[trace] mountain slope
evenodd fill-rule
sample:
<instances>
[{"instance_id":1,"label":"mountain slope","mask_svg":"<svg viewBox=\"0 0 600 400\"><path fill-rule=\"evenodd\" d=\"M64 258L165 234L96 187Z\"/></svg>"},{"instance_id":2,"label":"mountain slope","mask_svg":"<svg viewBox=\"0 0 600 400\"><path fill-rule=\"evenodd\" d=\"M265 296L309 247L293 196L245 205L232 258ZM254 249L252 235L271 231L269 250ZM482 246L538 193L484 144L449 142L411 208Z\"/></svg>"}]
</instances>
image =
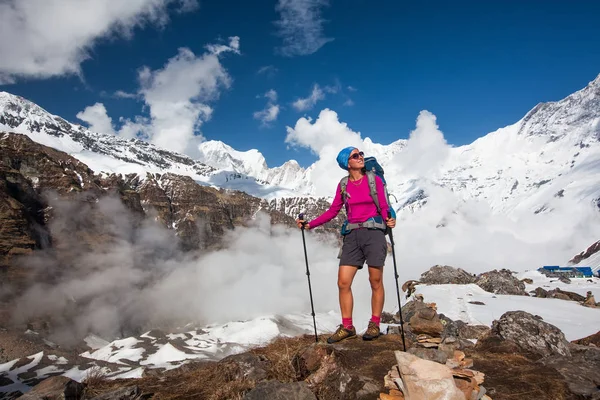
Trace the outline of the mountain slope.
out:
<instances>
[{"instance_id":1,"label":"mountain slope","mask_svg":"<svg viewBox=\"0 0 600 400\"><path fill-rule=\"evenodd\" d=\"M386 168L386 176L392 176L389 187L395 209L419 209L438 188L462 200L477 199L487 202L493 211L505 214L528 214L549 212L561 204L576 207L600 206L600 75L584 88L557 102L540 103L516 123L485 135L469 145L447 148L447 158L440 161L439 171L435 174L414 175L404 160L414 158L411 141L399 140L388 145L373 144L367 137L365 144ZM120 173L137 173L143 177L146 172L170 172L191 177L200 184L239 190L272 201L284 198L297 198L296 204L316 202L313 181L314 165L304 169L293 159L278 167L269 168L262 154L257 149L241 152L219 141L206 141L199 146L200 156L198 160L164 150L140 140L124 140L118 137L91 132L87 129L50 114L38 106L20 97L0 91L0 129L24 133L36 141L67 152L89 165L93 170Z\"/></svg>"}]
</instances>

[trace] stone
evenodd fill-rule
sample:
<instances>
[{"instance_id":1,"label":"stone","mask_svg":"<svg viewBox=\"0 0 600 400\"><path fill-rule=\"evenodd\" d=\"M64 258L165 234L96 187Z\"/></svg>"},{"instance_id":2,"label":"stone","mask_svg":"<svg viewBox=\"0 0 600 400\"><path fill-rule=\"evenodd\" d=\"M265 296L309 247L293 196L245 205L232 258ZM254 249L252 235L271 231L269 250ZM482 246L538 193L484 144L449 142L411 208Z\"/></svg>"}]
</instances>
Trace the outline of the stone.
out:
<instances>
[{"instance_id":1,"label":"stone","mask_svg":"<svg viewBox=\"0 0 600 400\"><path fill-rule=\"evenodd\" d=\"M461 324L458 328L459 337L463 339L479 339L487 335L491 331L490 327L483 325L473 325Z\"/></svg>"},{"instance_id":2,"label":"stone","mask_svg":"<svg viewBox=\"0 0 600 400\"><path fill-rule=\"evenodd\" d=\"M494 320L490 335L514 342L523 351L543 357L558 354L564 356L570 356L569 344L561 330L552 325L545 322L539 317L523 311L511 311L503 314L499 320Z\"/></svg>"},{"instance_id":3,"label":"stone","mask_svg":"<svg viewBox=\"0 0 600 400\"><path fill-rule=\"evenodd\" d=\"M478 275L475 283L486 291L496 294L503 294L520 295L529 296L525 290L525 284L514 277L511 271L506 269L502 269L500 270L494 270Z\"/></svg>"},{"instance_id":4,"label":"stone","mask_svg":"<svg viewBox=\"0 0 600 400\"><path fill-rule=\"evenodd\" d=\"M220 363L235 363L239 368L239 375L234 378L237 379L247 379L255 381L260 381L266 379L268 370L270 366L270 362L265 357L256 355L251 353L241 353L237 354L231 355L220 360Z\"/></svg>"},{"instance_id":5,"label":"stone","mask_svg":"<svg viewBox=\"0 0 600 400\"><path fill-rule=\"evenodd\" d=\"M61 399L68 400L78 400L83 398L85 385L63 376L54 376L44 380L35 386L28 392L19 398L23 400L57 400Z\"/></svg>"},{"instance_id":6,"label":"stone","mask_svg":"<svg viewBox=\"0 0 600 400\"><path fill-rule=\"evenodd\" d=\"M465 399L461 391L457 388L451 371L447 366L434 362L422 359L414 355L404 352L396 351L395 354L400 372L405 397L411 400L463 400Z\"/></svg>"},{"instance_id":7,"label":"stone","mask_svg":"<svg viewBox=\"0 0 600 400\"><path fill-rule=\"evenodd\" d=\"M535 297L542 298L547 298L548 296L548 292L544 289L540 287L537 287L534 292L535 296Z\"/></svg>"},{"instance_id":8,"label":"stone","mask_svg":"<svg viewBox=\"0 0 600 400\"><path fill-rule=\"evenodd\" d=\"M253 389L246 393L243 399L246 400L262 400L266 399L275 400L316 400L316 397L305 382L300 382L284 383L274 380L270 380L261 382Z\"/></svg>"},{"instance_id":9,"label":"stone","mask_svg":"<svg viewBox=\"0 0 600 400\"><path fill-rule=\"evenodd\" d=\"M423 359L435 362L442 364L445 364L448 358L447 354L445 352L438 349L420 348L410 348L407 352Z\"/></svg>"},{"instance_id":10,"label":"stone","mask_svg":"<svg viewBox=\"0 0 600 400\"><path fill-rule=\"evenodd\" d=\"M526 284L531 284L529 285L533 284L533 280L530 278L525 278L521 280L522 282Z\"/></svg>"},{"instance_id":11,"label":"stone","mask_svg":"<svg viewBox=\"0 0 600 400\"><path fill-rule=\"evenodd\" d=\"M412 331L417 334L422 333L428 334L434 336L439 336L443 330L443 326L438 317L430 320L420 318L417 316L413 316L410 321L410 326Z\"/></svg>"},{"instance_id":12,"label":"stone","mask_svg":"<svg viewBox=\"0 0 600 400\"><path fill-rule=\"evenodd\" d=\"M430 320L432 320L437 314L435 310L431 308L424 308L418 311L417 311L416 315L420 318Z\"/></svg>"},{"instance_id":13,"label":"stone","mask_svg":"<svg viewBox=\"0 0 600 400\"><path fill-rule=\"evenodd\" d=\"M373 396L379 393L380 389L380 385L372 379L367 377L359 377L359 381L363 384L361 389L356 392L356 398L373 398Z\"/></svg>"},{"instance_id":14,"label":"stone","mask_svg":"<svg viewBox=\"0 0 600 400\"><path fill-rule=\"evenodd\" d=\"M419 281L425 284L466 284L475 283L475 276L467 272L460 268L456 268L448 266L435 265L426 272L422 274Z\"/></svg>"},{"instance_id":15,"label":"stone","mask_svg":"<svg viewBox=\"0 0 600 400\"><path fill-rule=\"evenodd\" d=\"M585 297L573 292L568 291L564 291L559 288L556 288L547 292L547 297L560 298L565 300L569 300L581 302L585 301Z\"/></svg>"}]
</instances>

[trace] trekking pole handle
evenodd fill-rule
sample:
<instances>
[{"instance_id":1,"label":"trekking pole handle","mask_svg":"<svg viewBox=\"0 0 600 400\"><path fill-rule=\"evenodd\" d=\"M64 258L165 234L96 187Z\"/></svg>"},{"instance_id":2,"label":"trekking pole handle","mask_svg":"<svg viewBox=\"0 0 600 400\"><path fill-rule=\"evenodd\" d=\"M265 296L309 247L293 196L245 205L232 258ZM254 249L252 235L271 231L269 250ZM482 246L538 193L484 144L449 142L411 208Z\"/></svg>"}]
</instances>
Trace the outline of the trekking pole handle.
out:
<instances>
[{"instance_id":1,"label":"trekking pole handle","mask_svg":"<svg viewBox=\"0 0 600 400\"><path fill-rule=\"evenodd\" d=\"M304 231L304 225L305 227L306 223L304 220L304 213L300 213L298 216L298 219L303 221L302 224L302 228Z\"/></svg>"}]
</instances>

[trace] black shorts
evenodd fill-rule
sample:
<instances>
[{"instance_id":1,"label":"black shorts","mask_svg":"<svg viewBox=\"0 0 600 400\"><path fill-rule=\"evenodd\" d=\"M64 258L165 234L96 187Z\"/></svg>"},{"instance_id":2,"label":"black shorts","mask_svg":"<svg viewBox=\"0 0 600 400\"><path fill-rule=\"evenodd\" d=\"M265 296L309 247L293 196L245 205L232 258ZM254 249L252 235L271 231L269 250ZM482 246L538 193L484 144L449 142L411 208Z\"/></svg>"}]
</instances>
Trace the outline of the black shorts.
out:
<instances>
[{"instance_id":1,"label":"black shorts","mask_svg":"<svg viewBox=\"0 0 600 400\"><path fill-rule=\"evenodd\" d=\"M339 265L357 266L361 270L366 260L367 266L380 267L384 266L387 253L387 243L384 231L377 229L358 228L353 230L348 234L344 236Z\"/></svg>"}]
</instances>

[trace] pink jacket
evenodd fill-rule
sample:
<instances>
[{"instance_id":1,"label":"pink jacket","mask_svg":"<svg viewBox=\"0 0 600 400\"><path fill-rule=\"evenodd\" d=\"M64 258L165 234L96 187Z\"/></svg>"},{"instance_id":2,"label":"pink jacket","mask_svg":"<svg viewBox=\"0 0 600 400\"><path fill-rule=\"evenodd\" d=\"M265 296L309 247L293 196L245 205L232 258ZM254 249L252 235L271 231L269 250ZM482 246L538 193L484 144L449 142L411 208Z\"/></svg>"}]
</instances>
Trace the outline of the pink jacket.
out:
<instances>
[{"instance_id":1,"label":"pink jacket","mask_svg":"<svg viewBox=\"0 0 600 400\"><path fill-rule=\"evenodd\" d=\"M365 174L357 185L349 179L346 189L348 195L347 199L348 223L360 223L379 215L375 204L370 194L370 190L368 178ZM335 197L329 209L318 217L308 223L311 229L324 224L336 217L344 205L341 194L340 183L337 186ZM375 176L377 193L382 215L385 221L387 219L389 206L385 195L383 183L379 177Z\"/></svg>"}]
</instances>

